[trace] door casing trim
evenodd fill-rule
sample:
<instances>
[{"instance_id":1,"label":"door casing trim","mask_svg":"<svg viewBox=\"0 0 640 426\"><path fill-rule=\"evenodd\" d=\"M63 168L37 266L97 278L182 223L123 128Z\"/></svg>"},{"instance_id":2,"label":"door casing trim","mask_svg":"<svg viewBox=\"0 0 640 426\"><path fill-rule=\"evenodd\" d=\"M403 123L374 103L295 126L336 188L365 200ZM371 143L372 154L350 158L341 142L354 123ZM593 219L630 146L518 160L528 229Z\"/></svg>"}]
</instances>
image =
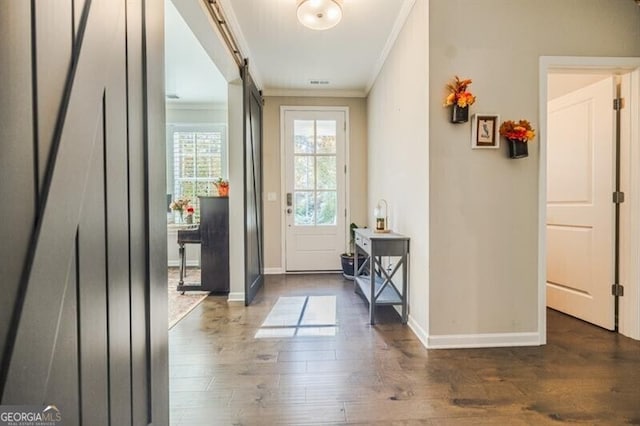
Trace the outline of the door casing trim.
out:
<instances>
[{"instance_id":1,"label":"door casing trim","mask_svg":"<svg viewBox=\"0 0 640 426\"><path fill-rule=\"evenodd\" d=\"M286 188L285 161L286 157L285 144L285 113L289 111L323 111L344 112L345 116L345 158L346 171L345 178L345 206L346 210L344 242L346 246L351 219L350 198L350 173L351 169L350 164L350 112L348 106L294 106L282 105L280 108L280 199L280 224L281 231L280 235L281 243L281 256L280 260L281 270L286 274L286 219L284 213L286 208L285 201Z\"/></svg>"}]
</instances>

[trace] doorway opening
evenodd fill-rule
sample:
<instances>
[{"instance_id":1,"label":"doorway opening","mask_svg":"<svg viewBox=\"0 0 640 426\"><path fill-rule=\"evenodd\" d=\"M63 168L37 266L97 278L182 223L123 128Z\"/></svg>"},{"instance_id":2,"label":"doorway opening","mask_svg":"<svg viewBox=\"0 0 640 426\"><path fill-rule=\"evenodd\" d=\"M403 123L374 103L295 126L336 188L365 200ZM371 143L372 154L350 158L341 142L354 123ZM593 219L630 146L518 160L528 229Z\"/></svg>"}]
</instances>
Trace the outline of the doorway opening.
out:
<instances>
[{"instance_id":1,"label":"doorway opening","mask_svg":"<svg viewBox=\"0 0 640 426\"><path fill-rule=\"evenodd\" d=\"M638 149L633 146L640 133L637 116L640 58L598 58L542 57L540 71L540 89L539 274L539 323L542 343L546 342L546 306L636 339L640 339L640 299L638 293L638 269L633 259L638 257L638 238L629 238L638 225L634 215L640 213L640 205L635 200L640 184L632 179L638 172ZM619 176L620 191L627 193L627 202L623 204L616 190ZM615 297L611 291L620 289L615 284L624 285L624 297ZM619 114L614 108L614 99L624 98Z\"/></svg>"},{"instance_id":2,"label":"doorway opening","mask_svg":"<svg viewBox=\"0 0 640 426\"><path fill-rule=\"evenodd\" d=\"M228 240L228 199L222 200L217 197L220 181L228 182L229 175L228 122L228 83L205 50L182 15L171 0L165 0L165 69L166 113L167 227L167 248L169 324L170 328L193 309L212 291L219 293L229 293L229 254L228 245L203 242L202 229L203 213L210 217L222 220L226 210L226 233L216 229L212 230L217 240ZM215 269L215 282L209 282L207 273ZM215 256L207 255L209 244L215 249Z\"/></svg>"},{"instance_id":3,"label":"doorway opening","mask_svg":"<svg viewBox=\"0 0 640 426\"><path fill-rule=\"evenodd\" d=\"M618 239L615 232L619 224L611 194L615 190L618 171L616 157L619 152L617 148L616 114L612 106L621 84L618 77L608 73L584 74L552 72L548 74L547 152L547 306L609 330L615 330L615 298L609 289L618 266L616 256Z\"/></svg>"}]
</instances>

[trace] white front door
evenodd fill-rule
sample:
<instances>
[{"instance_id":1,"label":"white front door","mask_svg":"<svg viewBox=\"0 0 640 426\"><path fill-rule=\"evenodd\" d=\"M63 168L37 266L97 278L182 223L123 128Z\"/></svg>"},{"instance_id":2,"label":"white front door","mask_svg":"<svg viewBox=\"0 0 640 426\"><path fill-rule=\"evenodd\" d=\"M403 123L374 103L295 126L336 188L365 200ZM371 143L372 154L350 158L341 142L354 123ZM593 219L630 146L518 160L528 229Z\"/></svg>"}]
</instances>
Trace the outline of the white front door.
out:
<instances>
[{"instance_id":1,"label":"white front door","mask_svg":"<svg viewBox=\"0 0 640 426\"><path fill-rule=\"evenodd\" d=\"M547 244L547 302L548 306L610 330L614 329L614 299L612 295L614 248L613 232L614 228L614 207L612 200L615 167L614 120L613 100L615 96L616 87L615 78L611 77L548 102L548 119Z\"/></svg>"},{"instance_id":2,"label":"white front door","mask_svg":"<svg viewBox=\"0 0 640 426\"><path fill-rule=\"evenodd\" d=\"M306 110L302 111L284 110L285 177L285 197L286 235L285 250L287 271L316 271L341 269L340 256L345 247L345 213L346 201L345 180L346 112L342 110Z\"/></svg>"}]
</instances>

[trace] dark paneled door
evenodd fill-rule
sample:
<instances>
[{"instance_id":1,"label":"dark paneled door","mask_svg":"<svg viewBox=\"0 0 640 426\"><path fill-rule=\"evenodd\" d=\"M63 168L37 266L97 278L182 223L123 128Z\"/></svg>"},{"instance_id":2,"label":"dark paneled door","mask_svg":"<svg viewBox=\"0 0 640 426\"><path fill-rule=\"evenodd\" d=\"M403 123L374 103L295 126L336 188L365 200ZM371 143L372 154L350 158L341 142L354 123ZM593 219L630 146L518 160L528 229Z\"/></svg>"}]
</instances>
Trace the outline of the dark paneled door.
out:
<instances>
[{"instance_id":1,"label":"dark paneled door","mask_svg":"<svg viewBox=\"0 0 640 426\"><path fill-rule=\"evenodd\" d=\"M264 281L263 270L263 241L262 182L262 97L251 77L246 63L242 73L244 85L244 130L245 206L245 306L250 304L262 286Z\"/></svg>"},{"instance_id":2,"label":"dark paneled door","mask_svg":"<svg viewBox=\"0 0 640 426\"><path fill-rule=\"evenodd\" d=\"M168 425L167 324L166 301L166 237L164 189L163 3L145 0L86 0L26 1L2 0L0 6L0 197L8 206L0 223L0 405L56 405L65 425Z\"/></svg>"}]
</instances>

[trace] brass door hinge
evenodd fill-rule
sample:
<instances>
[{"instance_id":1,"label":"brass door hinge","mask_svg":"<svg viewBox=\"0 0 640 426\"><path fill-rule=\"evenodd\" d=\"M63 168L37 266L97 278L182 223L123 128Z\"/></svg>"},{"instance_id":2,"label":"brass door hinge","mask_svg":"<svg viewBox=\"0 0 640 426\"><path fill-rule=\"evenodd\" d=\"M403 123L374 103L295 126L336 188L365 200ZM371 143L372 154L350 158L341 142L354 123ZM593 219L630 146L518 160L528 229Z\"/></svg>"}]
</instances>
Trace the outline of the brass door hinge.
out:
<instances>
[{"instance_id":1,"label":"brass door hinge","mask_svg":"<svg viewBox=\"0 0 640 426\"><path fill-rule=\"evenodd\" d=\"M622 98L617 98L613 100L613 109L616 110L620 110L624 108L624 99Z\"/></svg>"},{"instance_id":2,"label":"brass door hinge","mask_svg":"<svg viewBox=\"0 0 640 426\"><path fill-rule=\"evenodd\" d=\"M613 284L612 287L612 295L619 297L625 296L624 295L624 287L620 284Z\"/></svg>"}]
</instances>

